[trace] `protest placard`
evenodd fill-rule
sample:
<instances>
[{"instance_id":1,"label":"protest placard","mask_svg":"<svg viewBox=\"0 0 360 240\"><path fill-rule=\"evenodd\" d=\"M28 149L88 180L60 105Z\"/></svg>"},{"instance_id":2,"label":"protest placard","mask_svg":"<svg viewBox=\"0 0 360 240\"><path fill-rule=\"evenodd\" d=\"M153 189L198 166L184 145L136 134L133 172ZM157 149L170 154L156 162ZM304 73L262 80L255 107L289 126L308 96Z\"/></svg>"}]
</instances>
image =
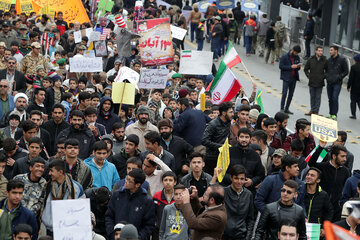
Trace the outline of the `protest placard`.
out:
<instances>
[{"instance_id":1,"label":"protest placard","mask_svg":"<svg viewBox=\"0 0 360 240\"><path fill-rule=\"evenodd\" d=\"M115 82L123 82L124 80L128 80L130 83L134 84L137 89L138 89L139 77L140 77L139 73L135 71L128 67L124 66L119 69L117 76L114 81Z\"/></svg>"},{"instance_id":2,"label":"protest placard","mask_svg":"<svg viewBox=\"0 0 360 240\"><path fill-rule=\"evenodd\" d=\"M99 41L100 39L101 33L96 31L92 31L89 36L89 42L92 41Z\"/></svg>"},{"instance_id":3,"label":"protest placard","mask_svg":"<svg viewBox=\"0 0 360 240\"><path fill-rule=\"evenodd\" d=\"M181 53L180 66L179 73L184 74L206 75L211 74L212 65L213 61L213 53L208 51L199 51L183 50Z\"/></svg>"},{"instance_id":4,"label":"protest placard","mask_svg":"<svg viewBox=\"0 0 360 240\"><path fill-rule=\"evenodd\" d=\"M92 239L91 215L90 214L90 199L85 199L65 200L61 200L51 201L53 230L54 236L54 240L72 239L73 240Z\"/></svg>"},{"instance_id":5,"label":"protest placard","mask_svg":"<svg viewBox=\"0 0 360 240\"><path fill-rule=\"evenodd\" d=\"M222 181L227 171L227 169L230 163L229 150L229 144L228 139L227 137L222 147L219 148L219 153L217 161L217 166L216 166L218 169L217 174L218 178L217 176L219 182L223 182ZM220 173L219 169L220 167L222 171Z\"/></svg>"},{"instance_id":6,"label":"protest placard","mask_svg":"<svg viewBox=\"0 0 360 240\"><path fill-rule=\"evenodd\" d=\"M145 68L141 70L139 85L139 88L148 89L153 89L151 88L160 89L164 89L166 86L167 81L167 77L169 72L167 69L147 69Z\"/></svg>"},{"instance_id":7,"label":"protest placard","mask_svg":"<svg viewBox=\"0 0 360 240\"><path fill-rule=\"evenodd\" d=\"M306 229L307 239L310 240L319 240L320 238L320 232L321 226L320 224L308 223L307 221L306 225Z\"/></svg>"},{"instance_id":8,"label":"protest placard","mask_svg":"<svg viewBox=\"0 0 360 240\"><path fill-rule=\"evenodd\" d=\"M259 10L259 6L258 8L259 1L257 0L242 0L241 2L242 8L241 6L242 11L247 12L258 12Z\"/></svg>"},{"instance_id":9,"label":"protest placard","mask_svg":"<svg viewBox=\"0 0 360 240\"><path fill-rule=\"evenodd\" d=\"M90 40L91 34L93 31L93 29L91 28L85 28L87 29L83 29L78 31L74 31L74 37L75 43L77 43L81 42L82 37L87 36Z\"/></svg>"},{"instance_id":10,"label":"protest placard","mask_svg":"<svg viewBox=\"0 0 360 240\"><path fill-rule=\"evenodd\" d=\"M69 58L70 70L70 72L99 72L103 71L102 57L89 58L87 57L82 57L76 58L78 57L72 57L74 58Z\"/></svg>"},{"instance_id":11,"label":"protest placard","mask_svg":"<svg viewBox=\"0 0 360 240\"><path fill-rule=\"evenodd\" d=\"M138 25L138 34L142 35L139 42L141 59L143 66L164 65L173 63L174 50L172 46L172 41L169 18L162 18L158 19L142 20L137 21Z\"/></svg>"},{"instance_id":12,"label":"protest placard","mask_svg":"<svg viewBox=\"0 0 360 240\"><path fill-rule=\"evenodd\" d=\"M179 27L173 26L175 25L170 25L171 32L172 34L172 38L178 39L179 40L183 40L187 32L188 31L184 29Z\"/></svg>"},{"instance_id":13,"label":"protest placard","mask_svg":"<svg viewBox=\"0 0 360 240\"><path fill-rule=\"evenodd\" d=\"M221 9L234 8L235 6L234 0L217 0L216 3L218 9Z\"/></svg>"},{"instance_id":14,"label":"protest placard","mask_svg":"<svg viewBox=\"0 0 360 240\"><path fill-rule=\"evenodd\" d=\"M95 51L93 50L85 50L84 53L84 57L95 58Z\"/></svg>"},{"instance_id":15,"label":"protest placard","mask_svg":"<svg viewBox=\"0 0 360 240\"><path fill-rule=\"evenodd\" d=\"M81 41L82 36L81 35L81 31L80 30L78 31L74 31L74 39L75 43L80 43Z\"/></svg>"},{"instance_id":16,"label":"protest placard","mask_svg":"<svg viewBox=\"0 0 360 240\"><path fill-rule=\"evenodd\" d=\"M323 117L313 114L311 116L311 133L318 139L322 141L329 142L333 142L337 140L337 131L338 127L337 125L337 121Z\"/></svg>"},{"instance_id":17,"label":"protest placard","mask_svg":"<svg viewBox=\"0 0 360 240\"><path fill-rule=\"evenodd\" d=\"M210 6L212 2L211 2L208 0L202 0L204 1L199 1L198 3L198 7L200 12L204 13L206 12L208 7Z\"/></svg>"},{"instance_id":18,"label":"protest placard","mask_svg":"<svg viewBox=\"0 0 360 240\"><path fill-rule=\"evenodd\" d=\"M135 95L135 85L130 83L118 82L114 82L112 85L112 97L113 103L118 103L123 104L134 105Z\"/></svg>"},{"instance_id":19,"label":"protest placard","mask_svg":"<svg viewBox=\"0 0 360 240\"><path fill-rule=\"evenodd\" d=\"M2 0L0 3L0 10L4 11L5 12L9 11L11 6L11 2L13 1L9 0Z\"/></svg>"}]
</instances>

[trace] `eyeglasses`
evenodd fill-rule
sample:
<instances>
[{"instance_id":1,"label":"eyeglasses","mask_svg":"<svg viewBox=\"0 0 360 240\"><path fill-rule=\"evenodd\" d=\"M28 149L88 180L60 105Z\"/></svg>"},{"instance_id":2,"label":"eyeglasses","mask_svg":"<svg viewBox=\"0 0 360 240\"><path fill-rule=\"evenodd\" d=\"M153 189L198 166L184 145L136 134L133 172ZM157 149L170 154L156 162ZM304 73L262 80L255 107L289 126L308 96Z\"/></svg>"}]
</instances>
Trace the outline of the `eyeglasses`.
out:
<instances>
[{"instance_id":1,"label":"eyeglasses","mask_svg":"<svg viewBox=\"0 0 360 240\"><path fill-rule=\"evenodd\" d=\"M8 64L12 64L15 65L17 63L15 62L8 62Z\"/></svg>"},{"instance_id":2,"label":"eyeglasses","mask_svg":"<svg viewBox=\"0 0 360 240\"><path fill-rule=\"evenodd\" d=\"M293 194L293 192L289 190L287 190L283 188L281 190L282 193L286 193L285 192L290 195L291 194Z\"/></svg>"},{"instance_id":3,"label":"eyeglasses","mask_svg":"<svg viewBox=\"0 0 360 240\"><path fill-rule=\"evenodd\" d=\"M10 86L4 85L0 85L0 88L8 88Z\"/></svg>"}]
</instances>

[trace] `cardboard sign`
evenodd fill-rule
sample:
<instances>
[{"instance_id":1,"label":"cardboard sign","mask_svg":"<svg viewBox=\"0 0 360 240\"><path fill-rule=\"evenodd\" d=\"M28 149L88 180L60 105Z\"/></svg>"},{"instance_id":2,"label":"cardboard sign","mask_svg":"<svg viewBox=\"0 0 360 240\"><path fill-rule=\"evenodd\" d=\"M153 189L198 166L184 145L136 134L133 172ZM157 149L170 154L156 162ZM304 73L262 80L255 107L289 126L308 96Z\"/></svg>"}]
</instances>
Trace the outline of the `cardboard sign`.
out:
<instances>
[{"instance_id":1,"label":"cardboard sign","mask_svg":"<svg viewBox=\"0 0 360 240\"><path fill-rule=\"evenodd\" d=\"M136 86L136 88L138 88L137 85L138 85L140 74L128 67L124 66L119 69L118 74L114 81L115 82L123 82L124 80L128 80L128 81Z\"/></svg>"},{"instance_id":2,"label":"cardboard sign","mask_svg":"<svg viewBox=\"0 0 360 240\"><path fill-rule=\"evenodd\" d=\"M91 58L85 57L72 57L74 58L69 58L70 70L70 72L99 72L103 71L103 67L102 58L100 57Z\"/></svg>"},{"instance_id":3,"label":"cardboard sign","mask_svg":"<svg viewBox=\"0 0 360 240\"><path fill-rule=\"evenodd\" d=\"M161 18L159 19L141 20L137 21L138 27L137 29L140 36L141 34L141 38L139 42L141 59L143 66L165 65L173 63L174 50L172 46L172 41L169 18Z\"/></svg>"},{"instance_id":4,"label":"cardboard sign","mask_svg":"<svg viewBox=\"0 0 360 240\"><path fill-rule=\"evenodd\" d=\"M337 125L337 121L323 117L313 114L311 116L311 133L318 139L322 141L328 142L332 142L336 141L338 137L337 134L338 127Z\"/></svg>"},{"instance_id":5,"label":"cardboard sign","mask_svg":"<svg viewBox=\"0 0 360 240\"><path fill-rule=\"evenodd\" d=\"M164 89L166 86L167 81L167 77L169 72L167 69L147 69L145 68L141 70L139 85L139 88L148 89Z\"/></svg>"},{"instance_id":6,"label":"cardboard sign","mask_svg":"<svg viewBox=\"0 0 360 240\"><path fill-rule=\"evenodd\" d=\"M170 26L172 37L173 38L177 39L182 41L184 38L187 32L188 31L182 28L178 27L177 27L173 25L170 25Z\"/></svg>"},{"instance_id":7,"label":"cardboard sign","mask_svg":"<svg viewBox=\"0 0 360 240\"><path fill-rule=\"evenodd\" d=\"M212 65L213 61L213 53L208 51L191 51L183 50L181 53L180 66L179 73L184 74L205 75L211 74Z\"/></svg>"},{"instance_id":8,"label":"cardboard sign","mask_svg":"<svg viewBox=\"0 0 360 240\"><path fill-rule=\"evenodd\" d=\"M114 82L112 85L112 99L114 103L133 105L134 105L135 95L135 85L130 83L118 82Z\"/></svg>"},{"instance_id":9,"label":"cardboard sign","mask_svg":"<svg viewBox=\"0 0 360 240\"><path fill-rule=\"evenodd\" d=\"M74 200L61 200L51 201L52 213L52 219L54 236L54 240L73 239L73 240L92 239L92 231L90 209L90 199L76 199Z\"/></svg>"}]
</instances>

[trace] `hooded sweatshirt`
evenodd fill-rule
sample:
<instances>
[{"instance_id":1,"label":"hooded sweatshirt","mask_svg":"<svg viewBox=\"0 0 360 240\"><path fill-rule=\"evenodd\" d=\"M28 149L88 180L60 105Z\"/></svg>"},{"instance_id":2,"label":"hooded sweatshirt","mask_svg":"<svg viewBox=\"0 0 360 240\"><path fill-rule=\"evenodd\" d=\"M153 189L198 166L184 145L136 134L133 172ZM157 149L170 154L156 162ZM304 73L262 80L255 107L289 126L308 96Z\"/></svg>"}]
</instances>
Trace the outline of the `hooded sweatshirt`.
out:
<instances>
[{"instance_id":1,"label":"hooded sweatshirt","mask_svg":"<svg viewBox=\"0 0 360 240\"><path fill-rule=\"evenodd\" d=\"M174 202L172 204L165 206L162 216L161 221L159 232L159 239L162 240L178 240L189 239L189 229L185 219L182 214L181 210L177 209Z\"/></svg>"},{"instance_id":2,"label":"hooded sweatshirt","mask_svg":"<svg viewBox=\"0 0 360 240\"><path fill-rule=\"evenodd\" d=\"M100 109L97 118L97 123L104 125L107 133L111 133L112 131L112 127L115 122L120 122L121 120L117 115L113 113L114 105L112 100L110 97L106 96L101 99L99 109ZM111 102L111 106L109 110L109 112L105 113L102 111L103 105L105 101L109 101Z\"/></svg>"}]
</instances>

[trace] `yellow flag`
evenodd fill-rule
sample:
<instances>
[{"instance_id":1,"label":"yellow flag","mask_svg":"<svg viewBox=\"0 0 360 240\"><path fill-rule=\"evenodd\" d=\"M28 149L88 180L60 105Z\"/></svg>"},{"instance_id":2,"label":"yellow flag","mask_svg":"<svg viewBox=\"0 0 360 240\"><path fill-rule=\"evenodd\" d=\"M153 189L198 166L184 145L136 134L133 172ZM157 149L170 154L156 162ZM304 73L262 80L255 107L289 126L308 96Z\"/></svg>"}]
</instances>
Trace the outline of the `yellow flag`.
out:
<instances>
[{"instance_id":1,"label":"yellow flag","mask_svg":"<svg viewBox=\"0 0 360 240\"><path fill-rule=\"evenodd\" d=\"M217 168L221 168L222 170L220 174L218 171L218 181L221 183L226 173L228 167L230 163L229 148L228 137L221 148L219 148L219 154L217 164Z\"/></svg>"},{"instance_id":2,"label":"yellow flag","mask_svg":"<svg viewBox=\"0 0 360 240\"><path fill-rule=\"evenodd\" d=\"M201 93L203 94L200 94L200 105L201 111L203 111L204 113L205 109L205 93Z\"/></svg>"}]
</instances>

